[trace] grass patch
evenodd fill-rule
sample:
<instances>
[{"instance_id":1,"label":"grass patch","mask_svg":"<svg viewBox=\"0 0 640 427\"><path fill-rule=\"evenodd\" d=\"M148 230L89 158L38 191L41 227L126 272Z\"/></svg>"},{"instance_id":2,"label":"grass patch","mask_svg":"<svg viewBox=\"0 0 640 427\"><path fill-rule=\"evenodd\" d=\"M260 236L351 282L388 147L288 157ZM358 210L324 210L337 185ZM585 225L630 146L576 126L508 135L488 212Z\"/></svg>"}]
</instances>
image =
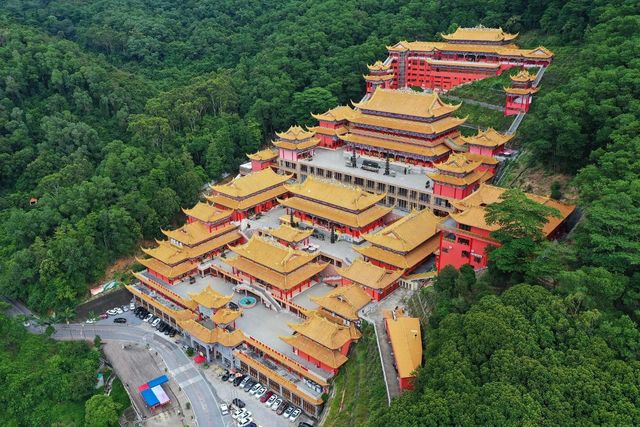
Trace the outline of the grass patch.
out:
<instances>
[{"instance_id":1,"label":"grass patch","mask_svg":"<svg viewBox=\"0 0 640 427\"><path fill-rule=\"evenodd\" d=\"M342 427L361 426L366 424L370 417L374 417L377 410L387 405L386 388L384 382L379 354L373 326L365 323L362 330L363 336L359 343L357 344L348 361L342 368L334 381L335 394L329 404L328 414L323 426L332 427Z\"/></svg>"},{"instance_id":2,"label":"grass patch","mask_svg":"<svg viewBox=\"0 0 640 427\"><path fill-rule=\"evenodd\" d=\"M111 396L114 402L120 405L120 412L122 413L131 406L131 402L127 393L124 386L119 378L116 378L112 384Z\"/></svg>"},{"instance_id":3,"label":"grass patch","mask_svg":"<svg viewBox=\"0 0 640 427\"><path fill-rule=\"evenodd\" d=\"M84 425L85 419L85 406L84 402L61 402L51 406L51 419L54 420L52 424L54 426L80 426Z\"/></svg>"},{"instance_id":4,"label":"grass patch","mask_svg":"<svg viewBox=\"0 0 640 427\"><path fill-rule=\"evenodd\" d=\"M506 116L500 111L493 110L475 105L467 104L463 102L461 107L456 112L456 116L461 117L468 117L467 123L482 128L492 127L499 131L506 131L509 127L514 119L514 116ZM462 131L465 135L478 133L477 131L469 128L462 128ZM441 97L446 100L446 96Z\"/></svg>"},{"instance_id":5,"label":"grass patch","mask_svg":"<svg viewBox=\"0 0 640 427\"><path fill-rule=\"evenodd\" d=\"M466 98L495 105L504 106L506 96L503 88L511 85L510 75L516 74L522 69L519 67L515 67L498 76L490 77L453 88L447 93L459 97ZM532 75L537 72L537 68L530 68L529 71Z\"/></svg>"}]
</instances>

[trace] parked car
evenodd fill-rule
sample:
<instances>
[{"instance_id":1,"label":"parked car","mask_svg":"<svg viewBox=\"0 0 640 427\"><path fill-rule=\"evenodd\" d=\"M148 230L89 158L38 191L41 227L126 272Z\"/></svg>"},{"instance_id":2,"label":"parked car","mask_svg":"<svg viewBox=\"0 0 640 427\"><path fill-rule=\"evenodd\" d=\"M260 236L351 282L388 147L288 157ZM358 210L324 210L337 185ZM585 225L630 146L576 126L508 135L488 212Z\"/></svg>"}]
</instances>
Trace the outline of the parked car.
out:
<instances>
[{"instance_id":1,"label":"parked car","mask_svg":"<svg viewBox=\"0 0 640 427\"><path fill-rule=\"evenodd\" d=\"M313 425L309 423L305 422L300 422L298 425L298 427L313 427Z\"/></svg>"},{"instance_id":2,"label":"parked car","mask_svg":"<svg viewBox=\"0 0 640 427\"><path fill-rule=\"evenodd\" d=\"M295 422L300 415L301 413L301 409L297 408L292 412L292 413L289 418L291 422Z\"/></svg>"},{"instance_id":3,"label":"parked car","mask_svg":"<svg viewBox=\"0 0 640 427\"><path fill-rule=\"evenodd\" d=\"M229 379L230 375L228 372L224 374L223 374L222 378L221 376L222 381L227 381Z\"/></svg>"},{"instance_id":4,"label":"parked car","mask_svg":"<svg viewBox=\"0 0 640 427\"><path fill-rule=\"evenodd\" d=\"M238 420L238 427L248 427L253 421L252 417L248 417Z\"/></svg>"},{"instance_id":5,"label":"parked car","mask_svg":"<svg viewBox=\"0 0 640 427\"><path fill-rule=\"evenodd\" d=\"M235 303L233 302L229 302L228 305L229 308L233 310L238 310L239 308L239 306Z\"/></svg>"},{"instance_id":6,"label":"parked car","mask_svg":"<svg viewBox=\"0 0 640 427\"><path fill-rule=\"evenodd\" d=\"M266 402L266 406L270 408L274 403L277 400L278 396L274 394L273 394L267 398ZM262 397L264 398L266 395Z\"/></svg>"},{"instance_id":7,"label":"parked car","mask_svg":"<svg viewBox=\"0 0 640 427\"><path fill-rule=\"evenodd\" d=\"M256 383L255 381L251 379L245 386L244 389L244 391L249 392L249 391Z\"/></svg>"},{"instance_id":8,"label":"parked car","mask_svg":"<svg viewBox=\"0 0 640 427\"><path fill-rule=\"evenodd\" d=\"M129 307L130 310L134 310L136 307L134 302L130 302Z\"/></svg>"},{"instance_id":9,"label":"parked car","mask_svg":"<svg viewBox=\"0 0 640 427\"><path fill-rule=\"evenodd\" d=\"M243 413L244 415L244 410L240 409L239 409L235 411L231 414L231 415L234 420L238 419Z\"/></svg>"},{"instance_id":10,"label":"parked car","mask_svg":"<svg viewBox=\"0 0 640 427\"><path fill-rule=\"evenodd\" d=\"M192 277L189 277L189 283L192 284L196 283L196 278L194 276L190 276Z\"/></svg>"},{"instance_id":11,"label":"parked car","mask_svg":"<svg viewBox=\"0 0 640 427\"><path fill-rule=\"evenodd\" d=\"M113 309L115 310L117 314L123 314L124 312L122 308L121 307L117 307Z\"/></svg>"},{"instance_id":12,"label":"parked car","mask_svg":"<svg viewBox=\"0 0 640 427\"><path fill-rule=\"evenodd\" d=\"M102 319L106 319L110 316L106 313L102 313L98 316Z\"/></svg>"},{"instance_id":13,"label":"parked car","mask_svg":"<svg viewBox=\"0 0 640 427\"><path fill-rule=\"evenodd\" d=\"M275 411L277 411L278 410L280 406L284 404L282 398L278 397L274 403L272 405L271 409Z\"/></svg>"},{"instance_id":14,"label":"parked car","mask_svg":"<svg viewBox=\"0 0 640 427\"><path fill-rule=\"evenodd\" d=\"M125 318L116 318L112 321L115 323L117 323L122 324L127 323L127 319Z\"/></svg>"},{"instance_id":15,"label":"parked car","mask_svg":"<svg viewBox=\"0 0 640 427\"><path fill-rule=\"evenodd\" d=\"M112 316L117 314L116 310L114 309L110 309L106 311L107 314Z\"/></svg>"},{"instance_id":16,"label":"parked car","mask_svg":"<svg viewBox=\"0 0 640 427\"><path fill-rule=\"evenodd\" d=\"M229 380L227 381L232 383L235 379L236 378L235 373L231 373L228 379Z\"/></svg>"},{"instance_id":17,"label":"parked car","mask_svg":"<svg viewBox=\"0 0 640 427\"><path fill-rule=\"evenodd\" d=\"M249 394L254 395L259 391L262 386L260 383L257 383L250 389Z\"/></svg>"},{"instance_id":18,"label":"parked car","mask_svg":"<svg viewBox=\"0 0 640 427\"><path fill-rule=\"evenodd\" d=\"M161 321L161 319L157 318L155 318L151 324L153 327L157 327L158 325Z\"/></svg>"},{"instance_id":19,"label":"parked car","mask_svg":"<svg viewBox=\"0 0 640 427\"><path fill-rule=\"evenodd\" d=\"M281 415L285 412L289 405L288 404L283 402L279 406L275 405L279 402L275 401L271 408L275 410L277 415ZM278 409L274 409L275 406Z\"/></svg>"},{"instance_id":20,"label":"parked car","mask_svg":"<svg viewBox=\"0 0 640 427\"><path fill-rule=\"evenodd\" d=\"M245 407L245 403L241 400L237 398L234 398L232 402L233 405L241 409Z\"/></svg>"},{"instance_id":21,"label":"parked car","mask_svg":"<svg viewBox=\"0 0 640 427\"><path fill-rule=\"evenodd\" d=\"M246 377L244 374L239 375L241 376L236 376L233 382L233 384L236 388L237 387L243 382Z\"/></svg>"},{"instance_id":22,"label":"parked car","mask_svg":"<svg viewBox=\"0 0 640 427\"><path fill-rule=\"evenodd\" d=\"M173 327L169 335L172 339L176 334L177 332Z\"/></svg>"},{"instance_id":23,"label":"parked car","mask_svg":"<svg viewBox=\"0 0 640 427\"><path fill-rule=\"evenodd\" d=\"M123 305L122 308L123 312L128 312L129 310L129 306L125 305Z\"/></svg>"},{"instance_id":24,"label":"parked car","mask_svg":"<svg viewBox=\"0 0 640 427\"><path fill-rule=\"evenodd\" d=\"M246 385L251 379L251 377L247 376L245 376L240 383L239 386L243 390Z\"/></svg>"},{"instance_id":25,"label":"parked car","mask_svg":"<svg viewBox=\"0 0 640 427\"><path fill-rule=\"evenodd\" d=\"M91 319L87 319L86 322L88 324L92 324L96 322L96 320L92 318ZM28 324L24 327L28 327L30 325ZM27 323L29 322L24 322Z\"/></svg>"},{"instance_id":26,"label":"parked car","mask_svg":"<svg viewBox=\"0 0 640 427\"><path fill-rule=\"evenodd\" d=\"M266 393L266 387L263 386L259 388L255 395L256 398L259 399Z\"/></svg>"},{"instance_id":27,"label":"parked car","mask_svg":"<svg viewBox=\"0 0 640 427\"><path fill-rule=\"evenodd\" d=\"M220 410L222 415L228 415L229 413L229 409L227 404L223 403L221 404L220 405Z\"/></svg>"},{"instance_id":28,"label":"parked car","mask_svg":"<svg viewBox=\"0 0 640 427\"><path fill-rule=\"evenodd\" d=\"M265 394L260 397L260 401L261 403L265 403L275 394L271 391L267 391Z\"/></svg>"},{"instance_id":29,"label":"parked car","mask_svg":"<svg viewBox=\"0 0 640 427\"><path fill-rule=\"evenodd\" d=\"M290 405L289 405L284 412L283 415L285 418L289 418L290 416L293 412L295 408L294 406Z\"/></svg>"}]
</instances>

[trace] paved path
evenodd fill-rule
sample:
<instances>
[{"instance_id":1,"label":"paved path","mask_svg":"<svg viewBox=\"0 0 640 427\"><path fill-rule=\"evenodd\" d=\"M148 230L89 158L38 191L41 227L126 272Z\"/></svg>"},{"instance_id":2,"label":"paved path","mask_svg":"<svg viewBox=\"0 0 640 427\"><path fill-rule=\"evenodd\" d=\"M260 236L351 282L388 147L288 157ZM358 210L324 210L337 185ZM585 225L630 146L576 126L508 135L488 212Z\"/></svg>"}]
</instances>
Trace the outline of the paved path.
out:
<instances>
[{"instance_id":1,"label":"paved path","mask_svg":"<svg viewBox=\"0 0 640 427\"><path fill-rule=\"evenodd\" d=\"M392 349L387 336L384 321L380 316L375 319L375 326L376 337L380 353L382 365L386 382L389 403L394 398L400 395L401 391L399 387L399 383L396 371L394 367L394 357L392 353Z\"/></svg>"},{"instance_id":2,"label":"paved path","mask_svg":"<svg viewBox=\"0 0 640 427\"><path fill-rule=\"evenodd\" d=\"M128 342L146 343L159 354L167 366L168 372L174 379L185 393L190 402L199 427L212 426L226 426L227 422L222 415L219 408L219 401L213 388L204 378L202 374L180 348L174 343L155 333L141 327L122 325L71 324L67 325L57 325L53 338L63 340L92 340L97 334L104 340L112 340Z\"/></svg>"}]
</instances>

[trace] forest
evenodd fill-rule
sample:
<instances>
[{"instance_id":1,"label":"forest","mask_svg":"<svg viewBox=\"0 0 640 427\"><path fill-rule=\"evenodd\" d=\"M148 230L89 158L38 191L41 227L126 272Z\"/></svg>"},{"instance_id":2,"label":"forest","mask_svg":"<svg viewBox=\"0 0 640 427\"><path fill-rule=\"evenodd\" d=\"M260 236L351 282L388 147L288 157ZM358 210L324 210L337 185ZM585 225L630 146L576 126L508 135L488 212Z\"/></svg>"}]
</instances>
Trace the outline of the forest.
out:
<instances>
[{"instance_id":1,"label":"forest","mask_svg":"<svg viewBox=\"0 0 640 427\"><path fill-rule=\"evenodd\" d=\"M544 45L556 52L556 61L548 70L532 108L519 131L520 142L535 164L570 177L584 217L565 243L549 243L513 218L525 216L534 225L540 216L515 190L493 217L515 224L498 237L504 245L490 255L489 273L477 278L470 271L447 271L425 294L433 313L425 322L425 362L415 391L405 394L388 408L371 408L370 426L395 425L640 424L640 331L640 14L640 3L630 0L509 1L361 0L172 1L114 0L6 0L0 10L0 292L24 301L41 314L72 309L115 260L132 254L141 241L158 237L159 230L180 222L179 209L195 203L204 184L236 171L246 152L253 152L290 124L310 124L309 114L358 99L364 90L362 76L367 64L385 58L385 46L401 40L436 40L440 32L480 24L519 33L522 46ZM36 417L28 425L42 425Z\"/></svg>"}]
</instances>

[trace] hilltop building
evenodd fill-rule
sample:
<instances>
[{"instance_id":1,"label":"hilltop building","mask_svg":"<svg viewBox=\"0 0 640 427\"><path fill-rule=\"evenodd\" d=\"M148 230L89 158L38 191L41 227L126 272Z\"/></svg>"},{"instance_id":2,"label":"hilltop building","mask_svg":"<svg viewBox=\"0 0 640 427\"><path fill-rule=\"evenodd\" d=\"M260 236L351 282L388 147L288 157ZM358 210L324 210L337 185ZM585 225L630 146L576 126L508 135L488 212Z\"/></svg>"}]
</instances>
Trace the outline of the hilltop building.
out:
<instances>
[{"instance_id":1,"label":"hilltop building","mask_svg":"<svg viewBox=\"0 0 640 427\"><path fill-rule=\"evenodd\" d=\"M523 69L518 73L510 76L511 82L510 87L505 87L504 90L506 94L505 111L505 116L514 115L520 113L524 113L528 112L534 95L539 89L539 87L535 85L536 75L530 74L527 70Z\"/></svg>"},{"instance_id":2,"label":"hilltop building","mask_svg":"<svg viewBox=\"0 0 640 427\"><path fill-rule=\"evenodd\" d=\"M472 28L459 28L451 34L442 34L443 42L403 41L387 47L389 55L384 63L389 64L394 77L390 87L396 89L411 87L419 87L445 91L462 84L497 75L513 67L533 67L548 66L553 58L553 53L541 46L531 49L522 49L513 43L517 35L504 32L501 28L487 28L480 26Z\"/></svg>"},{"instance_id":3,"label":"hilltop building","mask_svg":"<svg viewBox=\"0 0 640 427\"><path fill-rule=\"evenodd\" d=\"M438 264L437 262L438 271L446 265L451 265L458 269L465 264L469 264L477 270L487 267L487 247L492 246L499 246L499 242L491 237L491 233L498 229L498 225L488 225L485 220L485 207L489 205L500 201L500 197L507 189L483 184L477 191L454 204L456 211L450 215L449 219L439 225L441 231ZM553 237L565 221L575 210L575 206L566 204L549 198L532 194L526 194L530 199L537 202L557 209L560 213L560 217L550 217L541 232L548 238Z\"/></svg>"},{"instance_id":4,"label":"hilltop building","mask_svg":"<svg viewBox=\"0 0 640 427\"><path fill-rule=\"evenodd\" d=\"M399 311L385 312L385 328L391 344L395 361L395 365L401 390L412 390L414 386L415 374L415 370L422 365L422 350L423 346L419 319L405 316L403 312Z\"/></svg>"}]
</instances>

